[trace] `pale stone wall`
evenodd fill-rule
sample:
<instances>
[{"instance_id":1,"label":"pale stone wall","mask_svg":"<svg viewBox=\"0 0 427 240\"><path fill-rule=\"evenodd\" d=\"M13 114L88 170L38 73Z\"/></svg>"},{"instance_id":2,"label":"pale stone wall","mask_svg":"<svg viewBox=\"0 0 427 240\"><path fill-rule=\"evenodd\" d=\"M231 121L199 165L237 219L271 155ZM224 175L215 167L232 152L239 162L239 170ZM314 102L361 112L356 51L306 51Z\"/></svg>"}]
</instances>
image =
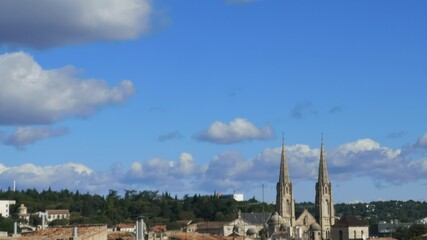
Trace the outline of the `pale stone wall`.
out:
<instances>
[{"instance_id":1,"label":"pale stone wall","mask_svg":"<svg viewBox=\"0 0 427 240\"><path fill-rule=\"evenodd\" d=\"M334 227L332 230L331 236L333 240L343 240L359 239L363 239L363 235L365 239L369 238L369 227L367 226L351 226L349 227ZM342 233L342 239L340 237L340 230Z\"/></svg>"}]
</instances>

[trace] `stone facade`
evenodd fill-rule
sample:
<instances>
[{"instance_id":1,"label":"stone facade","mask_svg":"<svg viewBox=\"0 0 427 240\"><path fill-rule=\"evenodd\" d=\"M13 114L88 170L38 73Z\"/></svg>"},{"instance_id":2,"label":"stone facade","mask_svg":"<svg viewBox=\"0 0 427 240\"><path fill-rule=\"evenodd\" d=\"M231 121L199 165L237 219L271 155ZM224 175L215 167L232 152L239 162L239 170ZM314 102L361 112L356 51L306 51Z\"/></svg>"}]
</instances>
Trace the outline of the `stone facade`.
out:
<instances>
[{"instance_id":1,"label":"stone facade","mask_svg":"<svg viewBox=\"0 0 427 240\"><path fill-rule=\"evenodd\" d=\"M332 239L337 240L348 240L353 239L364 240L368 238L369 238L369 224L353 216L344 216L332 227L332 231L331 235Z\"/></svg>"},{"instance_id":2,"label":"stone facade","mask_svg":"<svg viewBox=\"0 0 427 240\"><path fill-rule=\"evenodd\" d=\"M328 177L323 140L322 137L320 155L318 180L315 187L316 193L315 203L316 203L316 215L314 218L306 209L297 219L295 215L295 210L293 190L288 167L284 142L283 140L282 147L279 180L276 188L277 192L276 201L276 213L272 215L268 222L268 231L271 238L275 238L302 239L311 239L315 240L326 239L331 239L331 228L335 221L335 217L332 194L332 185Z\"/></svg>"},{"instance_id":3,"label":"stone facade","mask_svg":"<svg viewBox=\"0 0 427 240\"><path fill-rule=\"evenodd\" d=\"M316 196L315 200L316 212L316 221L320 224L322 231L322 239L330 239L330 233L332 225L334 225L335 221L335 217L333 201L332 194L332 185L328 177L323 140L322 139L321 148L319 168L318 181L316 184Z\"/></svg>"}]
</instances>

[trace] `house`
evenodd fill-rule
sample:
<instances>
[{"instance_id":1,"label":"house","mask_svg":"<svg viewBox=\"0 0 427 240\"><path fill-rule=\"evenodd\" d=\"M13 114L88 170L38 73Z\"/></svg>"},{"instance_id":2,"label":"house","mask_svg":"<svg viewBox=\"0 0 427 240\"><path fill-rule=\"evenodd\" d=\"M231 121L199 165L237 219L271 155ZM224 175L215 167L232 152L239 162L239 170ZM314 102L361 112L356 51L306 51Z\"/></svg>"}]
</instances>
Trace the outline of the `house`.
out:
<instances>
[{"instance_id":1,"label":"house","mask_svg":"<svg viewBox=\"0 0 427 240\"><path fill-rule=\"evenodd\" d=\"M131 233L135 232L136 228L136 225L134 224L117 224L116 226L115 224L114 231L127 232L133 232Z\"/></svg>"},{"instance_id":2,"label":"house","mask_svg":"<svg viewBox=\"0 0 427 240\"><path fill-rule=\"evenodd\" d=\"M332 226L331 237L336 240L362 239L364 240L368 238L369 238L369 223L365 221L363 221L356 217L355 216L345 215Z\"/></svg>"},{"instance_id":3,"label":"house","mask_svg":"<svg viewBox=\"0 0 427 240\"><path fill-rule=\"evenodd\" d=\"M60 219L65 219L69 220L70 218L70 213L68 209L60 209L56 210L46 210L46 217L48 222L52 222L53 220Z\"/></svg>"},{"instance_id":4,"label":"house","mask_svg":"<svg viewBox=\"0 0 427 240\"><path fill-rule=\"evenodd\" d=\"M150 231L157 232L166 232L167 228L166 225L156 225L151 227L150 226Z\"/></svg>"},{"instance_id":5,"label":"house","mask_svg":"<svg viewBox=\"0 0 427 240\"><path fill-rule=\"evenodd\" d=\"M187 227L187 232L193 232L209 234L221 236L223 236L223 230L224 222L212 222L206 221L208 222L200 222L192 224Z\"/></svg>"},{"instance_id":6,"label":"house","mask_svg":"<svg viewBox=\"0 0 427 240\"><path fill-rule=\"evenodd\" d=\"M10 205L12 205L16 204L16 201L12 200L0 200L0 215L3 217L9 217L10 213Z\"/></svg>"},{"instance_id":7,"label":"house","mask_svg":"<svg viewBox=\"0 0 427 240\"><path fill-rule=\"evenodd\" d=\"M236 219L230 222L224 223L222 227L222 236L240 236L255 235L257 234L256 227L256 226L250 223L242 218L240 213L239 212L239 217Z\"/></svg>"},{"instance_id":8,"label":"house","mask_svg":"<svg viewBox=\"0 0 427 240\"><path fill-rule=\"evenodd\" d=\"M391 236L393 232L400 228L408 228L414 224L410 222L406 223L403 223L397 220L397 219L389 222L381 221L378 224L378 232L379 236L384 237Z\"/></svg>"}]
</instances>

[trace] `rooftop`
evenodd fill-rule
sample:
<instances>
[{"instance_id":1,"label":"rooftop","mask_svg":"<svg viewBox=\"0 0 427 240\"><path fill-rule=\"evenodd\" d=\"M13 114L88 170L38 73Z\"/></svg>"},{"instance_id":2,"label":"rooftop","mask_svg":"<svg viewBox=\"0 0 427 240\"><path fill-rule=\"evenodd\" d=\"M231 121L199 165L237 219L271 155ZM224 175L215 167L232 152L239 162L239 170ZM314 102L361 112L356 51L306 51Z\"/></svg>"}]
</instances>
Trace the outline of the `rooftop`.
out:
<instances>
[{"instance_id":1,"label":"rooftop","mask_svg":"<svg viewBox=\"0 0 427 240\"><path fill-rule=\"evenodd\" d=\"M334 226L340 227L357 226L369 226L369 224L367 222L363 221L358 218L354 216L348 215L346 215L341 218L341 219L336 222Z\"/></svg>"}]
</instances>

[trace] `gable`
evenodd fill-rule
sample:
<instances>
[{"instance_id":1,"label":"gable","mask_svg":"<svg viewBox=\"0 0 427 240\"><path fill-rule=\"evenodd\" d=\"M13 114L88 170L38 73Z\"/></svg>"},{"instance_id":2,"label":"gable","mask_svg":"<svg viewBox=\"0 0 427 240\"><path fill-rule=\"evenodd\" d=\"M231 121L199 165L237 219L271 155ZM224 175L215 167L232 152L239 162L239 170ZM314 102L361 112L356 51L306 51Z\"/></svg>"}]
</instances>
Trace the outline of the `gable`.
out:
<instances>
[{"instance_id":1,"label":"gable","mask_svg":"<svg viewBox=\"0 0 427 240\"><path fill-rule=\"evenodd\" d=\"M316 222L315 218L305 209L302 214L298 217L295 223L296 226L307 226L307 227Z\"/></svg>"}]
</instances>

